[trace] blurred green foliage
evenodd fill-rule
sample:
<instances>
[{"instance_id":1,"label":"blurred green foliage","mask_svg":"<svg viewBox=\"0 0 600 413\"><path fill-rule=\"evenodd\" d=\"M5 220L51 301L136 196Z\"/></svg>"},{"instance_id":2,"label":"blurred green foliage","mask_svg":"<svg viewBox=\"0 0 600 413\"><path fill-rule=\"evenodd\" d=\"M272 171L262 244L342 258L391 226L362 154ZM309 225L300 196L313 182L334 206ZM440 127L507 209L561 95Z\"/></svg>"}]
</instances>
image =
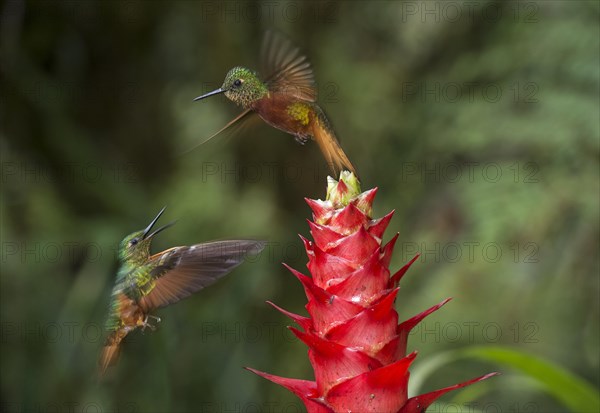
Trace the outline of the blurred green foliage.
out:
<instances>
[{"instance_id":1,"label":"blurred green foliage","mask_svg":"<svg viewBox=\"0 0 600 413\"><path fill-rule=\"evenodd\" d=\"M94 408L104 411L300 411L300 404L293 395L240 369L244 365L291 377L311 378L306 350L285 328L289 321L263 303L268 300L302 314L305 301L301 287L279 264L284 261L301 270L306 261L297 232L307 236L309 211L302 197L324 197L327 169L315 144L299 146L292 137L263 125L212 142L184 155L180 154L221 127L237 110L224 97L193 104L192 98L219 86L227 70L236 64L257 68L262 33L273 27L285 33L305 51L314 66L320 99L366 187L379 186L375 215L397 210L387 237L401 233L392 270L421 250L423 254L404 279L396 308L405 319L450 295L455 299L417 328L408 345L424 359L441 351L473 344L507 344L550 360L599 387L599 91L599 3L595 1L220 2L214 1L5 1L0 5L1 97L1 400L4 411L83 411ZM179 224L157 237L154 250L218 238L257 237L269 239L267 251L255 262L245 264L215 286L159 313L163 320L157 333L133 333L109 382L97 384L94 371L109 294L116 268L115 246L126 234L144 227L163 205L169 205L164 220L177 219ZM478 401L479 408L493 402L504 411L560 411L564 408L546 395L520 383L518 375L507 368ZM500 368L467 361L445 367L424 384L422 391L448 385Z\"/></svg>"}]
</instances>

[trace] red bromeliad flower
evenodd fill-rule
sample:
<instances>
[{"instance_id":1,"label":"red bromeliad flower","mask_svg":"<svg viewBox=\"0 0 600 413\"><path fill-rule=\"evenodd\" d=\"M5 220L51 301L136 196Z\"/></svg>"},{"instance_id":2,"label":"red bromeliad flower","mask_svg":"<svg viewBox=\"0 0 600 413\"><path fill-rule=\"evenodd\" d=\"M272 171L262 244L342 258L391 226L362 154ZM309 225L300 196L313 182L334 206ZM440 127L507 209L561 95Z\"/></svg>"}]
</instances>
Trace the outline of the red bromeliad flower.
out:
<instances>
[{"instance_id":1,"label":"red bromeliad flower","mask_svg":"<svg viewBox=\"0 0 600 413\"><path fill-rule=\"evenodd\" d=\"M326 201L306 199L313 212L313 222L309 221L313 242L302 237L309 259L308 266L312 279L288 267L303 285L308 299L307 309L310 318L291 313L271 303L277 309L295 321L303 331L291 327L292 332L309 347L309 358L315 372L315 381L285 378L250 369L255 373L290 390L302 399L308 412L423 412L439 397L447 392L490 377L493 373L459 384L411 398L407 394L409 368L417 353L406 354L407 340L410 330L423 319L446 303L448 299L399 324L398 315L394 307L399 281L417 257L412 260L390 277L389 265L397 235L382 247L383 234L391 219L393 211L382 218L372 220L372 204L377 189L360 193L360 184L353 174L343 171L338 182L329 177Z\"/></svg>"}]
</instances>

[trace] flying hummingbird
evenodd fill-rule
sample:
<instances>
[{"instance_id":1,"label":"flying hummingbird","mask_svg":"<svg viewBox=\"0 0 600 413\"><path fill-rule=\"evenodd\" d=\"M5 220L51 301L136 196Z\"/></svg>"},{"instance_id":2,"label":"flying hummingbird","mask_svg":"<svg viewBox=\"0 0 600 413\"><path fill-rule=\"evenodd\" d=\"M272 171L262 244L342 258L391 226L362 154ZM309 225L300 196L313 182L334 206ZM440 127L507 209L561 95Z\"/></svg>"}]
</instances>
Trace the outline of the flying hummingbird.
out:
<instances>
[{"instance_id":1,"label":"flying hummingbird","mask_svg":"<svg viewBox=\"0 0 600 413\"><path fill-rule=\"evenodd\" d=\"M349 170L356 174L356 170L341 147L331 125L320 106L316 102L316 91L313 71L306 57L288 40L273 32L267 32L263 40L261 51L261 59L264 78L259 78L258 74L244 67L234 67L227 74L221 87L209 93L196 97L194 102L223 92L228 99L245 109L241 113L208 139L210 139L247 116L255 113L270 125L294 136L299 143L304 144L310 139L315 139L333 172L337 173L344 169Z\"/></svg>"},{"instance_id":2,"label":"flying hummingbird","mask_svg":"<svg viewBox=\"0 0 600 413\"><path fill-rule=\"evenodd\" d=\"M151 243L154 236L175 223L170 223L152 231L152 229L164 211L165 206L144 230L135 232L124 238L119 247L119 255L120 265L112 292L106 328L108 335L99 359L99 368L100 376L104 375L108 367L116 363L119 353L121 342L130 332L138 328L155 330L156 326L150 323L150 319L160 323L160 318L149 313L154 310L174 303L212 284L238 266L248 254L256 254L264 248L263 241L247 240L235 240L211 242L187 246L174 247L153 255L150 254Z\"/></svg>"}]
</instances>

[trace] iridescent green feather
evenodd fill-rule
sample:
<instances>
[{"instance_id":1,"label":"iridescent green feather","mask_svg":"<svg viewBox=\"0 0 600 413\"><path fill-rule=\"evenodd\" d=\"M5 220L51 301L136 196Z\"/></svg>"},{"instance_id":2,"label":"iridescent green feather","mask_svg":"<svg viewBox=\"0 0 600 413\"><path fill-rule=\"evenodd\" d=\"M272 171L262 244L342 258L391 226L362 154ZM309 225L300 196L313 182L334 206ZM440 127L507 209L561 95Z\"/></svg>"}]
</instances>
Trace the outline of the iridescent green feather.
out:
<instances>
[{"instance_id":1,"label":"iridescent green feather","mask_svg":"<svg viewBox=\"0 0 600 413\"><path fill-rule=\"evenodd\" d=\"M124 263L119 270L117 277L117 281L112 291L108 318L105 326L107 330L115 330L122 326L119 304L119 295L123 294L135 302L137 302L154 288L154 280L157 275L153 270L156 268L156 263L151 262L140 266Z\"/></svg>"},{"instance_id":2,"label":"iridescent green feather","mask_svg":"<svg viewBox=\"0 0 600 413\"><path fill-rule=\"evenodd\" d=\"M225 96L244 108L248 108L252 103L262 98L269 93L267 86L259 79L256 73L246 68L240 67L235 67L228 72L221 88L225 91Z\"/></svg>"},{"instance_id":3,"label":"iridescent green feather","mask_svg":"<svg viewBox=\"0 0 600 413\"><path fill-rule=\"evenodd\" d=\"M119 252L119 258L121 263L111 295L111 299L109 307L109 314L104 327L108 330L118 330L122 325L120 309L119 295L123 294L137 302L141 297L149 292L152 288L152 271L156 265L148 262L150 254L150 239L143 239L144 231L138 231L124 238L120 245Z\"/></svg>"}]
</instances>

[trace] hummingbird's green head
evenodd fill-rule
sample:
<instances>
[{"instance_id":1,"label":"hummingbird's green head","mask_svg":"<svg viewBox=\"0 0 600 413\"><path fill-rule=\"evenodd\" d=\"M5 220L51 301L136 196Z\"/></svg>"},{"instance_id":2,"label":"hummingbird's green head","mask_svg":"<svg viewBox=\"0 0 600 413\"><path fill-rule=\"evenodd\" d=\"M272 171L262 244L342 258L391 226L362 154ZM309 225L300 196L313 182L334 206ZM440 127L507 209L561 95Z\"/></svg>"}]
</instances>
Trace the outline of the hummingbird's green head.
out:
<instances>
[{"instance_id":1,"label":"hummingbird's green head","mask_svg":"<svg viewBox=\"0 0 600 413\"><path fill-rule=\"evenodd\" d=\"M213 95L223 93L229 99L242 107L247 108L255 101L265 96L268 92L267 86L261 81L256 73L244 67L234 67L228 72L222 85L219 89L198 97L193 100L195 101L200 100Z\"/></svg>"},{"instance_id":2,"label":"hummingbird's green head","mask_svg":"<svg viewBox=\"0 0 600 413\"><path fill-rule=\"evenodd\" d=\"M151 230L164 211L166 207L165 206L144 230L134 232L123 239L120 245L119 252L119 258L122 262L126 262L134 264L142 264L147 260L150 255L150 250L152 239L155 235L174 224L173 222L163 226L153 231Z\"/></svg>"},{"instance_id":3,"label":"hummingbird's green head","mask_svg":"<svg viewBox=\"0 0 600 413\"><path fill-rule=\"evenodd\" d=\"M242 106L245 108L249 107L251 103L263 97L268 91L266 85L260 80L255 72L243 67L235 67L228 72L221 88L221 89L225 90L225 96L237 104Z\"/></svg>"}]
</instances>

